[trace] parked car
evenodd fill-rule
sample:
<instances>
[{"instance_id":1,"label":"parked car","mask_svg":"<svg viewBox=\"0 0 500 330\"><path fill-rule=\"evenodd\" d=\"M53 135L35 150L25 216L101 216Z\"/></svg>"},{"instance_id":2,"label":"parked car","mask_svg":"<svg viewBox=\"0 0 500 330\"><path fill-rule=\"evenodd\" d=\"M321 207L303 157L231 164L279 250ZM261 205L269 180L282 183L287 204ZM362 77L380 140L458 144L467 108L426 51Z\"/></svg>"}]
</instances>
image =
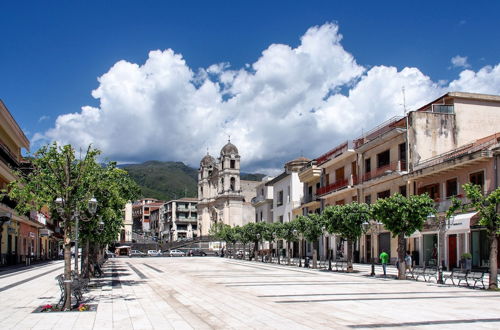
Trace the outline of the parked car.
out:
<instances>
[{"instance_id":1,"label":"parked car","mask_svg":"<svg viewBox=\"0 0 500 330\"><path fill-rule=\"evenodd\" d=\"M162 254L161 250L148 250L147 255L150 256L155 257L162 256Z\"/></svg>"},{"instance_id":2,"label":"parked car","mask_svg":"<svg viewBox=\"0 0 500 330\"><path fill-rule=\"evenodd\" d=\"M131 250L129 256L130 257L145 257L146 255L146 254L138 250Z\"/></svg>"},{"instance_id":3,"label":"parked car","mask_svg":"<svg viewBox=\"0 0 500 330\"><path fill-rule=\"evenodd\" d=\"M174 250L170 250L169 253L170 257L181 256L185 256L185 253L182 251L175 249Z\"/></svg>"},{"instance_id":4,"label":"parked car","mask_svg":"<svg viewBox=\"0 0 500 330\"><path fill-rule=\"evenodd\" d=\"M203 250L199 249L191 249L190 251L189 249L188 255L191 256L205 256L207 255Z\"/></svg>"}]
</instances>

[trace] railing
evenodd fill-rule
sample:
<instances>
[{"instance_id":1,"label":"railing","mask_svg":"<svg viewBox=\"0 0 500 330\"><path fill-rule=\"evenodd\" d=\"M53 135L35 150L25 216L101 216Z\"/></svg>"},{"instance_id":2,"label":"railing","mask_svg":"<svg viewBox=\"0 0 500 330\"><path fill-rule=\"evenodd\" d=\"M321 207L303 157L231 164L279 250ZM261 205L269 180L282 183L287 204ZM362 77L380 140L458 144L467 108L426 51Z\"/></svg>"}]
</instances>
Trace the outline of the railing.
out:
<instances>
[{"instance_id":1,"label":"railing","mask_svg":"<svg viewBox=\"0 0 500 330\"><path fill-rule=\"evenodd\" d=\"M5 161L7 163L13 167L16 168L20 167L19 166L19 161L17 156L11 152L9 148L1 141L0 142L0 157L2 157Z\"/></svg>"},{"instance_id":2,"label":"railing","mask_svg":"<svg viewBox=\"0 0 500 330\"><path fill-rule=\"evenodd\" d=\"M354 145L354 148L358 148L364 144L368 142L397 127L400 127L396 125L400 121L405 117L401 116L395 116L384 122L353 141Z\"/></svg>"},{"instance_id":3,"label":"railing","mask_svg":"<svg viewBox=\"0 0 500 330\"><path fill-rule=\"evenodd\" d=\"M337 146L326 153L322 155L315 159L316 162L318 166L324 163L329 160L339 156L341 154L348 150L349 145L349 141L345 141L345 142Z\"/></svg>"},{"instance_id":4,"label":"railing","mask_svg":"<svg viewBox=\"0 0 500 330\"><path fill-rule=\"evenodd\" d=\"M348 186L348 180L346 179L341 179L343 180L339 180L333 183L323 187L321 187L317 190L317 194L319 195L323 195L331 192L334 191L342 189Z\"/></svg>"},{"instance_id":5,"label":"railing","mask_svg":"<svg viewBox=\"0 0 500 330\"><path fill-rule=\"evenodd\" d=\"M254 204L261 202L266 199L263 197L265 196L260 195L258 196L257 196L253 198L252 197L251 203Z\"/></svg>"},{"instance_id":6,"label":"railing","mask_svg":"<svg viewBox=\"0 0 500 330\"><path fill-rule=\"evenodd\" d=\"M464 155L473 153L482 150L499 142L500 137L500 133L497 133L475 141L476 142L469 143L465 145L447 152L436 156L429 159L417 165L414 169L420 169L428 167L449 161Z\"/></svg>"},{"instance_id":7,"label":"railing","mask_svg":"<svg viewBox=\"0 0 500 330\"><path fill-rule=\"evenodd\" d=\"M448 210L452 203L452 201L451 197L447 197L446 199L442 200L439 199L439 198L435 200L435 207L438 213L442 212L446 212ZM471 201L462 195L458 195L454 197L459 200L464 204L467 204Z\"/></svg>"},{"instance_id":8,"label":"railing","mask_svg":"<svg viewBox=\"0 0 500 330\"><path fill-rule=\"evenodd\" d=\"M317 195L315 194L311 194L313 195L304 196L302 199L302 203L304 204L309 203L313 201L316 201L317 199Z\"/></svg>"},{"instance_id":9,"label":"railing","mask_svg":"<svg viewBox=\"0 0 500 330\"><path fill-rule=\"evenodd\" d=\"M363 182L388 174L395 172L405 171L407 167L406 162L401 160L399 161L395 161L364 174L362 177Z\"/></svg>"}]
</instances>

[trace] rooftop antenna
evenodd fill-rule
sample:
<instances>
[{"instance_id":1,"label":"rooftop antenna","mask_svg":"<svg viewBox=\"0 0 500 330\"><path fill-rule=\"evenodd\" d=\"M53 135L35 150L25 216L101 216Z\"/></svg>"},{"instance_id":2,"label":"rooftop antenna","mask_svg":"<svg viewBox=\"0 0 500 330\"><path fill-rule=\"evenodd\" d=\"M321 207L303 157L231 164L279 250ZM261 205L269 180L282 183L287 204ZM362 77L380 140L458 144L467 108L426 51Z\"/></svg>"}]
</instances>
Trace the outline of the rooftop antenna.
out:
<instances>
[{"instance_id":1,"label":"rooftop antenna","mask_svg":"<svg viewBox=\"0 0 500 330\"><path fill-rule=\"evenodd\" d=\"M403 86L402 89L403 103L404 113L405 117L407 112L406 106L405 95L405 86Z\"/></svg>"}]
</instances>

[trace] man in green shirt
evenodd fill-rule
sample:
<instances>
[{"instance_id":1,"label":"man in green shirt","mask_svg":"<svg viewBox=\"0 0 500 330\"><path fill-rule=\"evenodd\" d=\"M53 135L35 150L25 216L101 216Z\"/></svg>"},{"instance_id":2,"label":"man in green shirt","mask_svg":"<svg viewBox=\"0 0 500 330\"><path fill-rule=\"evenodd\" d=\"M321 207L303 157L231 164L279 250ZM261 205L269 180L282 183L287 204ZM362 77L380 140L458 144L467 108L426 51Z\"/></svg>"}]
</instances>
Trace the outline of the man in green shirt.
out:
<instances>
[{"instance_id":1,"label":"man in green shirt","mask_svg":"<svg viewBox=\"0 0 500 330\"><path fill-rule=\"evenodd\" d=\"M383 250L379 257L380 260L382 264L384 275L385 278L386 276L386 270L387 264L389 260L389 255L384 251Z\"/></svg>"}]
</instances>

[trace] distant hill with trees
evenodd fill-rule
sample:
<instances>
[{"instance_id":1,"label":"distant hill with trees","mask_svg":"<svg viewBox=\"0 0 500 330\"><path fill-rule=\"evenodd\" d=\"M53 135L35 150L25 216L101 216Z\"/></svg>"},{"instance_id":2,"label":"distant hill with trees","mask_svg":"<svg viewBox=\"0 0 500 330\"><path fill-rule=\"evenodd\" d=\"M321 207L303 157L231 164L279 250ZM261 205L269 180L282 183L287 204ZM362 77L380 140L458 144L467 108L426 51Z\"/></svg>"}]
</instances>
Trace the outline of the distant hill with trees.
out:
<instances>
[{"instance_id":1,"label":"distant hill with trees","mask_svg":"<svg viewBox=\"0 0 500 330\"><path fill-rule=\"evenodd\" d=\"M181 162L147 161L141 164L127 164L119 166L127 171L135 182L141 187L142 197L148 197L155 198L167 201L173 199L185 197L197 197L197 187L198 169L190 167ZM241 173L241 180L259 181L266 175L262 174L257 174Z\"/></svg>"}]
</instances>

